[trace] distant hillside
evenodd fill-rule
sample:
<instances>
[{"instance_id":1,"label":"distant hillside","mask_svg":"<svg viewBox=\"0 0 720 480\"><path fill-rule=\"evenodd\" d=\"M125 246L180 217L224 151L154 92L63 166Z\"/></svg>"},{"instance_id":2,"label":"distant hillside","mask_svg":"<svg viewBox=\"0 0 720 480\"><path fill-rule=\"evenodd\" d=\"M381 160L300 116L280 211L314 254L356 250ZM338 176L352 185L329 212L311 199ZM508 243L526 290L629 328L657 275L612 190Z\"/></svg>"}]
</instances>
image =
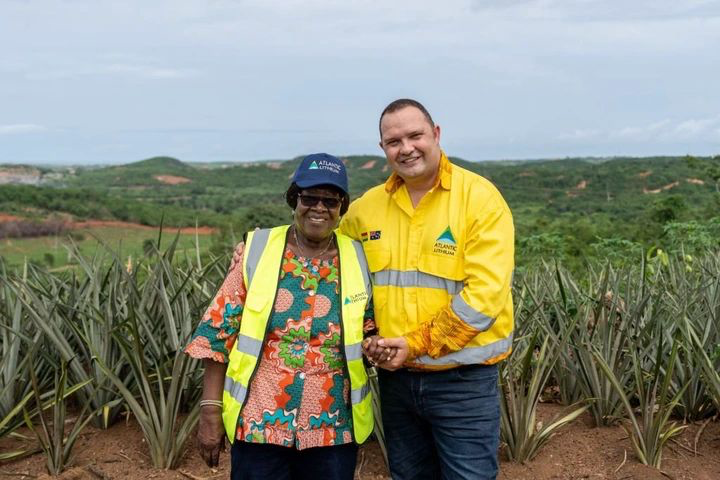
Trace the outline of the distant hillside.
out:
<instances>
[{"instance_id":1,"label":"distant hillside","mask_svg":"<svg viewBox=\"0 0 720 480\"><path fill-rule=\"evenodd\" d=\"M503 193L512 207L522 207L528 204L548 203L560 210L592 210L603 209L620 201L642 205L663 195L679 194L694 203L718 188L706 166L719 163L718 158L653 157L649 158L615 158L601 162L596 159L571 159L516 162L469 162L452 157L454 163L484 176L494 182ZM218 168L197 168L172 157L155 157L125 165L88 169L78 168L75 174L64 179L68 186L114 192L142 201L179 204L186 207L203 208L225 213L257 203L280 201L300 158L285 161L246 163ZM379 156L349 156L343 158L347 166L352 196L357 196L372 186L383 183L390 173L386 160ZM39 170L31 173L39 176Z\"/></svg>"},{"instance_id":2,"label":"distant hillside","mask_svg":"<svg viewBox=\"0 0 720 480\"><path fill-rule=\"evenodd\" d=\"M661 243L672 222L707 221L720 213L720 157L650 157L646 158L575 159L498 162L469 162L454 157L452 161L491 180L503 194L513 212L520 247L527 251L555 252L561 249L566 256L577 257L586 253L605 238L645 246ZM125 165L96 168L79 168L66 174L58 185L72 188L24 187L16 191L0 185L0 213L42 216L54 212L62 212L87 218L95 215L156 225L165 214L165 221L177 226L207 225L220 227L232 225L235 233L249 228L291 221L290 212L282 197L301 158L284 161L259 162L207 167L193 166L171 157L156 157ZM390 173L386 160L379 156L343 156L348 171L352 198L356 198L369 188L385 181Z\"/></svg>"},{"instance_id":3,"label":"distant hillside","mask_svg":"<svg viewBox=\"0 0 720 480\"><path fill-rule=\"evenodd\" d=\"M124 165L123 167L129 169L145 169L151 171L169 169L174 171L181 170L185 171L192 168L176 158L163 156L159 156L157 157L152 157L147 159Z\"/></svg>"},{"instance_id":4,"label":"distant hillside","mask_svg":"<svg viewBox=\"0 0 720 480\"><path fill-rule=\"evenodd\" d=\"M0 165L0 185L16 184L23 185L38 185L56 180L63 175L58 172L45 168L27 165Z\"/></svg>"},{"instance_id":5,"label":"distant hillside","mask_svg":"<svg viewBox=\"0 0 720 480\"><path fill-rule=\"evenodd\" d=\"M100 188L125 187L142 187L164 185L171 185L191 183L198 170L175 158L162 156L147 159L124 165L87 169L78 168L75 176L67 179L68 185L81 187Z\"/></svg>"}]
</instances>

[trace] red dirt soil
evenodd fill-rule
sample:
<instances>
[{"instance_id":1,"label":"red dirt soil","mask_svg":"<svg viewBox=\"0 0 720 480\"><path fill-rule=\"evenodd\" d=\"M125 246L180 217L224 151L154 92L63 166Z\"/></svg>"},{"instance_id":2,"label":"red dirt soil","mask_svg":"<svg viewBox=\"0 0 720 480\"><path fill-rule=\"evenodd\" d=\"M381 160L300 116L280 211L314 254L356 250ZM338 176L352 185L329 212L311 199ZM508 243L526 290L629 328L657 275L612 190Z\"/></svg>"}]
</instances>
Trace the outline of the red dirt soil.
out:
<instances>
[{"instance_id":1,"label":"red dirt soil","mask_svg":"<svg viewBox=\"0 0 720 480\"><path fill-rule=\"evenodd\" d=\"M126 228L157 231L159 227L155 226L149 226L135 223L119 221L89 220L90 221L76 222L71 222L71 228L76 229L103 227ZM196 230L199 235L209 235L215 233L217 229L210 227L203 226L193 227L175 227L167 226L163 228L174 233L179 229L182 234L196 234Z\"/></svg>"},{"instance_id":2,"label":"red dirt soil","mask_svg":"<svg viewBox=\"0 0 720 480\"><path fill-rule=\"evenodd\" d=\"M157 175L153 177L162 183L173 185L183 184L192 182L191 180L185 177L170 175Z\"/></svg>"},{"instance_id":3,"label":"red dirt soil","mask_svg":"<svg viewBox=\"0 0 720 480\"><path fill-rule=\"evenodd\" d=\"M701 424L692 424L665 448L662 471L642 465L635 459L630 440L621 427L593 428L590 424L590 418L586 415L563 429L546 444L535 459L523 465L501 460L499 480L601 479L684 480L720 480L720 424L717 420L710 422L702 432L697 445L697 456L693 444ZM229 454L221 454L220 468L215 470L207 468L192 445L186 451L177 470L161 470L153 468L147 454L141 431L132 419L127 423L122 421L105 431L89 427L83 432L74 449L75 456L70 468L59 477L66 480L124 479L133 480L164 479L229 479ZM360 448L356 479L376 480L389 478L377 443L369 442ZM45 458L41 453L18 461L0 465L0 479L20 479L45 478ZM558 405L542 404L539 409L539 419L547 421L562 409ZM18 447L18 440L0 438L0 451Z\"/></svg>"},{"instance_id":4,"label":"red dirt soil","mask_svg":"<svg viewBox=\"0 0 720 480\"><path fill-rule=\"evenodd\" d=\"M107 227L157 231L159 227L144 225L130 222L107 220L90 220L86 221L68 221L68 227L71 229L84 229L100 227ZM165 229L174 233L179 229L181 234L195 234L196 232L200 235L210 235L216 233L218 229L206 226L190 227L178 227L166 226ZM0 212L0 223L26 220L25 218Z\"/></svg>"}]
</instances>

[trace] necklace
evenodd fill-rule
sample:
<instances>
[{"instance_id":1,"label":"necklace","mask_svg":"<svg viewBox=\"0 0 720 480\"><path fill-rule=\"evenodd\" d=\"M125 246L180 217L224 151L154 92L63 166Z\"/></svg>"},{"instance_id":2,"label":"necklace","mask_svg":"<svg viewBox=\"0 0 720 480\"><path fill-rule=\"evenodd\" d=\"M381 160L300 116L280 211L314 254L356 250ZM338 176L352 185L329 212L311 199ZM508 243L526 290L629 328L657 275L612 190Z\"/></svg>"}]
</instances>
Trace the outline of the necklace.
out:
<instances>
[{"instance_id":1,"label":"necklace","mask_svg":"<svg viewBox=\"0 0 720 480\"><path fill-rule=\"evenodd\" d=\"M308 267L310 258L308 255L306 255L300 244L296 231L297 230L295 226L293 226L293 234L296 245L300 253L305 260L304 262L300 262L306 267ZM326 252L333 241L334 233L332 233L327 243L321 252L317 254L314 258L319 258ZM313 266L312 269L316 271L318 266Z\"/></svg>"}]
</instances>

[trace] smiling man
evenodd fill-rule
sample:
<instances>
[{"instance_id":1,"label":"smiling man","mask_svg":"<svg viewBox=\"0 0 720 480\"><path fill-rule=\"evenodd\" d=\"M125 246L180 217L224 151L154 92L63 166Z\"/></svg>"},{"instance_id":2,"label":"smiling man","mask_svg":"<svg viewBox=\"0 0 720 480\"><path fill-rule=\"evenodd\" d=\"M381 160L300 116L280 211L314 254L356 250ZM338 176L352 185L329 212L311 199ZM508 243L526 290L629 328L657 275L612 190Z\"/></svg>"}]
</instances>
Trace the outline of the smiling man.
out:
<instances>
[{"instance_id":1,"label":"smiling man","mask_svg":"<svg viewBox=\"0 0 720 480\"><path fill-rule=\"evenodd\" d=\"M380 333L365 347L366 354L381 367L379 377L383 423L393 479L451 478L456 479L491 479L496 477L500 417L496 363L510 355L513 330L511 285L514 262L514 233L511 212L497 189L485 178L452 164L440 147L440 129L423 105L411 99L399 99L388 105L380 116L380 145L393 172L385 184L373 188L352 204L340 227L343 232L361 241L373 276L376 323Z\"/></svg>"}]
</instances>

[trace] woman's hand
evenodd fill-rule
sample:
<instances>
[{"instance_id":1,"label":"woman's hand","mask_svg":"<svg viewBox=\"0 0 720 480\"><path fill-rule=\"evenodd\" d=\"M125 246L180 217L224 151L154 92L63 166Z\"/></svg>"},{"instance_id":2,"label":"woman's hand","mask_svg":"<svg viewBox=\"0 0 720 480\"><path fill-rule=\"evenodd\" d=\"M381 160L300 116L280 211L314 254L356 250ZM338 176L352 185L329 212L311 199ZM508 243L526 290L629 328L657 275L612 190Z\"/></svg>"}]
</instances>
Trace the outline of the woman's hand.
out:
<instances>
[{"instance_id":1,"label":"woman's hand","mask_svg":"<svg viewBox=\"0 0 720 480\"><path fill-rule=\"evenodd\" d=\"M217 467L219 462L219 452L225 450L225 431L222 419L222 412L221 408L211 405L201 406L197 439L201 456L209 467Z\"/></svg>"},{"instance_id":2,"label":"woman's hand","mask_svg":"<svg viewBox=\"0 0 720 480\"><path fill-rule=\"evenodd\" d=\"M218 465L220 451L225 449L225 431L222 419L222 408L215 405L205 405L201 407L197 437L200 454L209 467L217 467ZM210 359L204 359L205 370L203 380L203 398L208 400L222 398L223 392L223 384L227 368L227 364L214 361Z\"/></svg>"},{"instance_id":3,"label":"woman's hand","mask_svg":"<svg viewBox=\"0 0 720 480\"><path fill-rule=\"evenodd\" d=\"M402 337L382 338L377 341L378 348L385 348L393 351L393 354L388 358L383 361L378 363L378 366L384 369L392 371L401 368L408 356L409 352L409 348L406 338Z\"/></svg>"},{"instance_id":4,"label":"woman's hand","mask_svg":"<svg viewBox=\"0 0 720 480\"><path fill-rule=\"evenodd\" d=\"M392 347L383 347L378 343L383 337L376 334L365 339L362 344L363 348L363 354L367 357L371 364L376 365L384 363L394 358L397 352L397 349Z\"/></svg>"}]
</instances>

